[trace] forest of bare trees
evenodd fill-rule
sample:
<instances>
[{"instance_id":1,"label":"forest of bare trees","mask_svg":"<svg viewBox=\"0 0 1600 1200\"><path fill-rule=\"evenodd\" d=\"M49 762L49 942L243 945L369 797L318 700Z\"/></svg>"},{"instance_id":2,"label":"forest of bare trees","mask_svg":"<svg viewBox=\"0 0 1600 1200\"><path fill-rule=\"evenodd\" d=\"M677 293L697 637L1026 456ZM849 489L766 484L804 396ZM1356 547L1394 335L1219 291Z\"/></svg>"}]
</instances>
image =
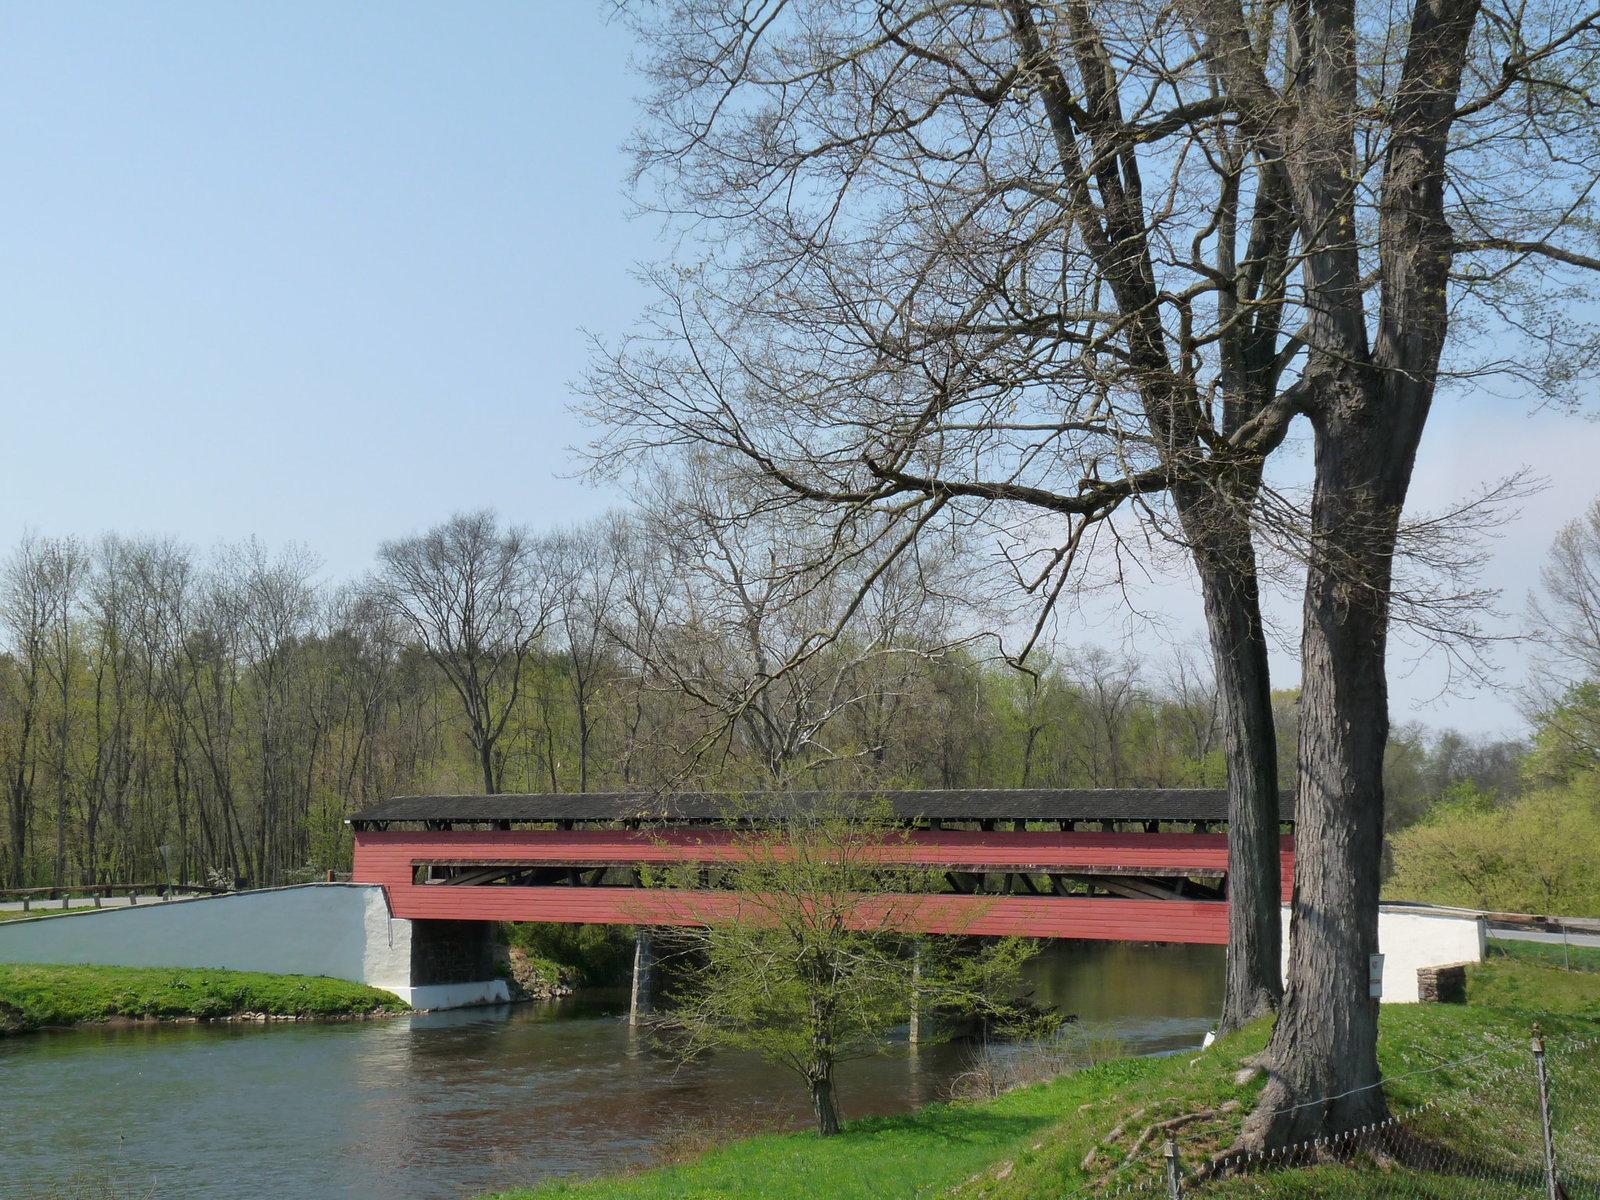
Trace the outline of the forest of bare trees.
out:
<instances>
[{"instance_id":1,"label":"forest of bare trees","mask_svg":"<svg viewBox=\"0 0 1600 1200\"><path fill-rule=\"evenodd\" d=\"M970 633L971 612L928 563L929 577L889 577L874 586L848 637L828 639L780 679L755 687L769 663L786 662L857 588L813 585L787 563L807 560L799 533L724 521L690 501L642 515L611 513L585 526L540 534L503 529L489 513L460 515L423 535L384 544L373 579L329 584L307 552L245 543L202 554L166 539L24 540L0 573L0 811L0 887L164 880L163 846L175 881L269 885L348 868L347 814L395 793L638 790L684 786L1081 787L1226 785L1218 701L1202 648L1175 646L1140 657L1095 646L1059 647L1030 674L1010 669ZM1460 780L1506 796L1516 788L1516 743L1482 743L1402 727L1391 746L1393 812L1406 824ZM418 621L419 600L402 605L395 562L422 558L434 546L433 613L471 619L451 629ZM486 560L516 562L467 599L473 540ZM1279 694L1283 777L1292 772L1294 693ZM516 603L528 619L487 621Z\"/></svg>"},{"instance_id":2,"label":"forest of bare trees","mask_svg":"<svg viewBox=\"0 0 1600 1200\"><path fill-rule=\"evenodd\" d=\"M746 787L802 781L901 786L1222 784L1214 697L1189 667L1083 650L1030 677L984 661L981 645L962 645L961 615L920 580L882 580L851 637L831 641L775 686L752 689L768 661L784 661L844 597L788 569L775 530L720 522L687 504L668 517L607 516L585 527L543 534L501 529L489 513L460 516L419 537L384 544L373 579L330 585L307 552L245 543L203 554L163 538L28 539L10 553L0 578L0 770L4 783L0 876L8 886L161 879L166 846L174 880L273 884L348 864L347 814L393 793L645 789L683 785ZM681 524L699 521L709 550L688 552Z\"/></svg>"}]
</instances>

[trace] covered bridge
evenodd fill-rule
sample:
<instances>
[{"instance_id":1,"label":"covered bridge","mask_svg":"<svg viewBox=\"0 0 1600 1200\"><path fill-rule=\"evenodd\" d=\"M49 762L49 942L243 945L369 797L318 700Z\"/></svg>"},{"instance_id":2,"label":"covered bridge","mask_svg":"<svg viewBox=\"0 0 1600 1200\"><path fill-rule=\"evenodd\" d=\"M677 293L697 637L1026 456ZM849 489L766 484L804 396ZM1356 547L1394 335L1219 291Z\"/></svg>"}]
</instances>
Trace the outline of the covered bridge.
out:
<instances>
[{"instance_id":1,"label":"covered bridge","mask_svg":"<svg viewBox=\"0 0 1600 1200\"><path fill-rule=\"evenodd\" d=\"M1019 790L931 790L849 794L845 798L886 807L902 833L883 842L881 860L937 872L945 888L915 897L913 926L923 932L1226 944L1227 938L1227 794L1219 789L1023 789ZM355 880L384 886L394 916L414 919L666 925L703 923L735 905L735 895L718 891L719 868L740 857L739 830L765 824L781 811L816 805L821 793L779 794L646 794L616 793L398 797L353 815ZM702 888L695 891L640 887L641 868L667 864L699 866ZM1292 811L1283 808L1282 876L1286 896L1293 878Z\"/></svg>"}]
</instances>

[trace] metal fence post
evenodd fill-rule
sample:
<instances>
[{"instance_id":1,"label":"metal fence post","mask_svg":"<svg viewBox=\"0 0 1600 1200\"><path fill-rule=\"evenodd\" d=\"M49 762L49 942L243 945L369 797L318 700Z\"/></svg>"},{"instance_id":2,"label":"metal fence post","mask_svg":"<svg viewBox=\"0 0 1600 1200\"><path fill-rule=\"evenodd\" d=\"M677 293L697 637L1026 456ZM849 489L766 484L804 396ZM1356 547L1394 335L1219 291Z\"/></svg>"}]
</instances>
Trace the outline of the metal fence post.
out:
<instances>
[{"instance_id":1,"label":"metal fence post","mask_svg":"<svg viewBox=\"0 0 1600 1200\"><path fill-rule=\"evenodd\" d=\"M1544 1042L1540 1025L1536 1022L1533 1027L1532 1048L1535 1064L1541 1120L1547 1200L1560 1200L1555 1170L1552 1128Z\"/></svg>"},{"instance_id":2,"label":"metal fence post","mask_svg":"<svg viewBox=\"0 0 1600 1200\"><path fill-rule=\"evenodd\" d=\"M1169 1200L1181 1200L1183 1192L1181 1180L1181 1165L1177 1143L1170 1135L1166 1140L1164 1148L1166 1181Z\"/></svg>"}]
</instances>

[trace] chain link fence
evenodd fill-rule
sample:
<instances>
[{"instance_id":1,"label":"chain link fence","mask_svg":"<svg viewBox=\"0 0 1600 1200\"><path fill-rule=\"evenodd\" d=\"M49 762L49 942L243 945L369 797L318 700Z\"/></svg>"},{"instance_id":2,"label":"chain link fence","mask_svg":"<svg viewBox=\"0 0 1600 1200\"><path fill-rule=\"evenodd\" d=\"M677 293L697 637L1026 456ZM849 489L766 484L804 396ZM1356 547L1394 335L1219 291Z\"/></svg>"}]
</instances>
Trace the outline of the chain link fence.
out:
<instances>
[{"instance_id":1,"label":"chain link fence","mask_svg":"<svg viewBox=\"0 0 1600 1200\"><path fill-rule=\"evenodd\" d=\"M1424 1068L1400 1079L1426 1075L1442 1097L1396 1114L1382 1123L1260 1154L1228 1156L1225 1145L1238 1123L1210 1121L1217 1113L1186 1114L1152 1122L1133 1142L1131 1150L1099 1164L1103 1174L1072 1194L1085 1200L1114 1197L1178 1200L1182 1198L1268 1197L1391 1198L1398 1200L1494 1200L1600 1200L1600 1038L1548 1047L1536 1029L1531 1044L1509 1063L1500 1048Z\"/></svg>"}]
</instances>

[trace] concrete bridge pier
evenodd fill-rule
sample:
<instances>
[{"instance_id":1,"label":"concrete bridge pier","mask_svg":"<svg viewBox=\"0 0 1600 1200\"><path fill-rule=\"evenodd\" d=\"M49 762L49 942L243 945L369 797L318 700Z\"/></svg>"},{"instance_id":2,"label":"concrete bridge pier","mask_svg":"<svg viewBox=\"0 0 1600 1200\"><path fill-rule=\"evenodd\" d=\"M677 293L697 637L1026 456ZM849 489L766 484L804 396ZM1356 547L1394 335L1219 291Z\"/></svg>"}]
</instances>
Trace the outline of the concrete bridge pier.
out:
<instances>
[{"instance_id":1,"label":"concrete bridge pier","mask_svg":"<svg viewBox=\"0 0 1600 1200\"><path fill-rule=\"evenodd\" d=\"M652 1004L653 960L651 934L649 927L640 926L637 931L631 989L629 1022L630 1026L637 1026L641 1015L651 1013Z\"/></svg>"},{"instance_id":2,"label":"concrete bridge pier","mask_svg":"<svg viewBox=\"0 0 1600 1200\"><path fill-rule=\"evenodd\" d=\"M920 1043L920 1015L923 943L919 938L913 945L910 1004L909 1032L908 1036L909 1044L914 1046Z\"/></svg>"},{"instance_id":3,"label":"concrete bridge pier","mask_svg":"<svg viewBox=\"0 0 1600 1200\"><path fill-rule=\"evenodd\" d=\"M495 926L492 922L426 919L412 921L410 941L410 984L413 989L447 989L452 991L475 986L496 978Z\"/></svg>"}]
</instances>

